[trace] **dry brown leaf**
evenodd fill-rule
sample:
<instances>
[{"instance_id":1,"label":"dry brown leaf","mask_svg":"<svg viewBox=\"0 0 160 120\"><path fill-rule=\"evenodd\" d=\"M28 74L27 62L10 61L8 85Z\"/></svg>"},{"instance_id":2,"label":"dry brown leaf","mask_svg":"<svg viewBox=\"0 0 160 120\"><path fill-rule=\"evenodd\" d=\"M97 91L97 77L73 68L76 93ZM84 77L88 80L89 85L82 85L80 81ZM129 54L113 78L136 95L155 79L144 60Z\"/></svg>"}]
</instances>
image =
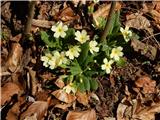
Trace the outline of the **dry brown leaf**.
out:
<instances>
[{"instance_id":1,"label":"dry brown leaf","mask_svg":"<svg viewBox=\"0 0 160 120\"><path fill-rule=\"evenodd\" d=\"M15 36L10 38L10 40L15 42L19 42L22 37L22 34L21 33Z\"/></svg>"},{"instance_id":2,"label":"dry brown leaf","mask_svg":"<svg viewBox=\"0 0 160 120\"><path fill-rule=\"evenodd\" d=\"M20 111L19 112L20 108L20 103L18 102L19 103L15 103L13 107L8 111L7 115L6 120L18 120L18 118Z\"/></svg>"},{"instance_id":3,"label":"dry brown leaf","mask_svg":"<svg viewBox=\"0 0 160 120\"><path fill-rule=\"evenodd\" d=\"M135 85L139 88L140 88L144 89L142 91L144 94L149 93L154 93L155 92L156 82L157 81L152 80L148 77L146 76L142 76L144 77L140 77L137 81L136 79Z\"/></svg>"},{"instance_id":4,"label":"dry brown leaf","mask_svg":"<svg viewBox=\"0 0 160 120\"><path fill-rule=\"evenodd\" d=\"M141 42L141 41L133 39L131 42L131 45L136 52L139 52L143 55L147 57L152 60L154 60L156 58L157 52L157 48L150 45L148 45L144 43Z\"/></svg>"},{"instance_id":5,"label":"dry brown leaf","mask_svg":"<svg viewBox=\"0 0 160 120\"><path fill-rule=\"evenodd\" d=\"M76 100L76 97L74 95L66 93L64 90L57 90L53 92L52 91L52 95L53 95L58 99L61 101L65 102L66 103L71 103Z\"/></svg>"},{"instance_id":6,"label":"dry brown leaf","mask_svg":"<svg viewBox=\"0 0 160 120\"><path fill-rule=\"evenodd\" d=\"M149 33L153 33L153 29L151 27L150 21L145 17L138 13L134 13L132 14L127 16L126 26L135 28L139 30L140 29L144 29L148 31Z\"/></svg>"},{"instance_id":7,"label":"dry brown leaf","mask_svg":"<svg viewBox=\"0 0 160 120\"><path fill-rule=\"evenodd\" d=\"M63 81L63 80L65 77L65 75L60 76L58 79L57 79L55 83L59 88L63 88L65 85Z\"/></svg>"},{"instance_id":8,"label":"dry brown leaf","mask_svg":"<svg viewBox=\"0 0 160 120\"><path fill-rule=\"evenodd\" d=\"M54 21L42 20L37 19L39 20L35 19L33 19L32 21L32 25L36 27L47 28L52 28L50 27L56 23Z\"/></svg>"},{"instance_id":9,"label":"dry brown leaf","mask_svg":"<svg viewBox=\"0 0 160 120\"><path fill-rule=\"evenodd\" d=\"M43 120L44 117L46 112L47 112L48 107L48 103L44 101L36 101L32 104L31 104L25 112L21 114L20 119L21 120L25 120L23 119L28 120L30 119L28 118L32 119L30 118L35 118L33 120L35 120L36 117L37 120Z\"/></svg>"},{"instance_id":10,"label":"dry brown leaf","mask_svg":"<svg viewBox=\"0 0 160 120\"><path fill-rule=\"evenodd\" d=\"M94 109L90 109L92 110L88 110L80 112L70 111L67 116L66 120L96 120L96 113Z\"/></svg>"},{"instance_id":11,"label":"dry brown leaf","mask_svg":"<svg viewBox=\"0 0 160 120\"><path fill-rule=\"evenodd\" d=\"M59 16L58 16L60 20L65 21L63 22L70 21L75 19L79 19L79 16L74 14L74 11L69 7L65 8L64 8Z\"/></svg>"},{"instance_id":12,"label":"dry brown leaf","mask_svg":"<svg viewBox=\"0 0 160 120\"><path fill-rule=\"evenodd\" d=\"M77 100L78 102L86 106L87 104L88 106L89 99L88 94L87 96L86 92L83 92L83 93L79 91L78 90L76 94Z\"/></svg>"},{"instance_id":13,"label":"dry brown leaf","mask_svg":"<svg viewBox=\"0 0 160 120\"><path fill-rule=\"evenodd\" d=\"M67 110L67 108L72 106L72 103L68 103L70 104L57 104L53 107L59 108L65 110Z\"/></svg>"},{"instance_id":14,"label":"dry brown leaf","mask_svg":"<svg viewBox=\"0 0 160 120\"><path fill-rule=\"evenodd\" d=\"M126 104L127 102L125 97L119 105L118 104L117 113L117 120L155 120L155 114L160 113L160 102L152 104L151 106L146 106L142 105L141 101L136 99L134 99L130 101L127 101L131 103L130 104Z\"/></svg>"},{"instance_id":15,"label":"dry brown leaf","mask_svg":"<svg viewBox=\"0 0 160 120\"><path fill-rule=\"evenodd\" d=\"M97 26L99 25L99 21L98 23L99 16L100 17L106 18L108 16L111 4L102 4L97 11L93 13L93 18ZM116 2L116 5L115 10L117 11L121 9L121 4L118 2Z\"/></svg>"},{"instance_id":16,"label":"dry brown leaf","mask_svg":"<svg viewBox=\"0 0 160 120\"><path fill-rule=\"evenodd\" d=\"M8 82L10 83L6 83L1 89L2 92L1 97L1 105L3 105L7 102L10 101L12 96L16 94L19 94L21 90L20 89L18 85L14 83Z\"/></svg>"},{"instance_id":17,"label":"dry brown leaf","mask_svg":"<svg viewBox=\"0 0 160 120\"><path fill-rule=\"evenodd\" d=\"M22 56L22 52L23 50L20 44L18 43L12 43L11 53L9 55L8 59L6 63L6 65L11 72L14 72L20 63L21 58Z\"/></svg>"}]
</instances>

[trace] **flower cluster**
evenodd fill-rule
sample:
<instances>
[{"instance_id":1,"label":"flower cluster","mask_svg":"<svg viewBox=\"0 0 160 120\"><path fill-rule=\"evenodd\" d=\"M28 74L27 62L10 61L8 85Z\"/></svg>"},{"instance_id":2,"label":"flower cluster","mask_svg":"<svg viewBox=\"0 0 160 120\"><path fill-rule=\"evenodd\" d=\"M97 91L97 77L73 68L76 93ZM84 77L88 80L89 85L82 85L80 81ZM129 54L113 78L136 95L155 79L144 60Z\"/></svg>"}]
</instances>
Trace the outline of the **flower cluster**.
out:
<instances>
[{"instance_id":1,"label":"flower cluster","mask_svg":"<svg viewBox=\"0 0 160 120\"><path fill-rule=\"evenodd\" d=\"M68 47L66 51L58 51L56 50L52 52L54 53L47 53L43 56L41 57L41 61L43 61L43 65L46 67L49 67L50 69L54 69L63 64L65 64L68 62L66 61L71 61L80 56L82 50L81 49L81 45L85 43L87 43L89 48L90 55L92 55L98 52L99 52L100 49L98 43L94 40L90 40L90 38L86 30L81 30L83 31L76 31L74 35L75 39L73 40L78 41L76 45L68 45ZM107 58L107 57L103 59L103 64L101 65L101 69L106 71L107 75L108 74L111 72L112 66L113 63L120 60L121 57L123 57L123 51L122 53L123 48L121 46L117 46L119 47L112 48L109 58ZM61 22L58 22L57 24L51 27L51 29L54 33L54 37L58 39L59 38L64 38L66 37L68 29L69 29L67 25L65 25ZM126 26L126 27L124 30L121 26L120 30L126 42L128 42L131 36L132 36L132 32L128 29L130 28ZM66 87L66 91L68 92L73 91L70 86ZM62 39L59 39L60 40Z\"/></svg>"},{"instance_id":2,"label":"flower cluster","mask_svg":"<svg viewBox=\"0 0 160 120\"><path fill-rule=\"evenodd\" d=\"M43 56L41 57L41 61L43 61L43 65L46 67L50 67L48 68L53 69L58 68L56 67L63 65L61 64L66 64L68 60L67 59L65 56L65 53L63 52L59 53L59 51L53 51L52 55L51 53L47 53Z\"/></svg>"},{"instance_id":3,"label":"flower cluster","mask_svg":"<svg viewBox=\"0 0 160 120\"><path fill-rule=\"evenodd\" d=\"M107 57L106 59L105 57L103 61L105 63L101 66L102 70L105 70L108 75L111 71L112 67L111 65L115 62L113 61L119 61L120 57L124 56L123 55L123 51L122 53L123 48L119 46L120 47L114 48L112 50L110 55L110 59L111 57L112 59L108 61Z\"/></svg>"}]
</instances>

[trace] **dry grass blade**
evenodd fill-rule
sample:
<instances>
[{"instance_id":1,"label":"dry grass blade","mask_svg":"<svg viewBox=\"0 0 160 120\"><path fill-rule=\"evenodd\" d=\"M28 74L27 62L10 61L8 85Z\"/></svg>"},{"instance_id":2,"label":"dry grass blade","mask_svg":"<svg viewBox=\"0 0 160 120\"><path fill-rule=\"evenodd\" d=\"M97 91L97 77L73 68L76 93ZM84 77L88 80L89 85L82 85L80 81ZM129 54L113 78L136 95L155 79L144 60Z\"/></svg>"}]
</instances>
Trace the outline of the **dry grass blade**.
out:
<instances>
[{"instance_id":1,"label":"dry grass blade","mask_svg":"<svg viewBox=\"0 0 160 120\"><path fill-rule=\"evenodd\" d=\"M20 120L29 119L29 118L34 116L34 118L36 118L38 120L43 120L43 118L45 114L47 111L48 107L48 103L44 101L37 101L35 102L29 106L27 110L23 113L22 114L20 117Z\"/></svg>"},{"instance_id":2,"label":"dry grass blade","mask_svg":"<svg viewBox=\"0 0 160 120\"><path fill-rule=\"evenodd\" d=\"M96 113L94 109L90 109L92 110L88 110L80 112L70 111L67 116L66 120L96 120Z\"/></svg>"},{"instance_id":3,"label":"dry grass blade","mask_svg":"<svg viewBox=\"0 0 160 120\"><path fill-rule=\"evenodd\" d=\"M6 83L1 89L2 93L1 96L1 105L4 105L6 102L10 101L12 96L16 94L19 94L20 90L19 86L17 84L9 82L10 83Z\"/></svg>"}]
</instances>

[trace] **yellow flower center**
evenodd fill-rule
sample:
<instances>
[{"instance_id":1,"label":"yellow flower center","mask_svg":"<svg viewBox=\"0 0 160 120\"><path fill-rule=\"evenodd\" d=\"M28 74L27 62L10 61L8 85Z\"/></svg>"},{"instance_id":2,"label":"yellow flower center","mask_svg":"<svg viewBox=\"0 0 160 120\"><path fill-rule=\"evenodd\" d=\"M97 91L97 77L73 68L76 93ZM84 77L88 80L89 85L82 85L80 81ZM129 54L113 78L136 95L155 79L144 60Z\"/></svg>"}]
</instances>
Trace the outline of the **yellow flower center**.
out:
<instances>
[{"instance_id":1,"label":"yellow flower center","mask_svg":"<svg viewBox=\"0 0 160 120\"><path fill-rule=\"evenodd\" d=\"M59 27L58 30L58 32L62 32L62 28Z\"/></svg>"}]
</instances>

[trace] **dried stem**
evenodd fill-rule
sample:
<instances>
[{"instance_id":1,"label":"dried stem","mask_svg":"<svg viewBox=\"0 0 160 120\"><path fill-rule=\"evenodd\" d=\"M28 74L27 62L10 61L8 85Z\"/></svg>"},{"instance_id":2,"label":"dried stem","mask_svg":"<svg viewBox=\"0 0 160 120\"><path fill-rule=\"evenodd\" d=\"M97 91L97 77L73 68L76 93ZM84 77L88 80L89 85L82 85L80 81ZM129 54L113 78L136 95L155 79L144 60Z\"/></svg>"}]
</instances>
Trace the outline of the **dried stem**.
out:
<instances>
[{"instance_id":1,"label":"dried stem","mask_svg":"<svg viewBox=\"0 0 160 120\"><path fill-rule=\"evenodd\" d=\"M25 26L24 35L24 37L28 35L29 35L32 23L32 20L34 16L34 10L36 2L37 1L31 1L29 4L29 10L28 15L27 22Z\"/></svg>"},{"instance_id":2,"label":"dried stem","mask_svg":"<svg viewBox=\"0 0 160 120\"><path fill-rule=\"evenodd\" d=\"M104 33L103 31L100 41L101 39L101 42L105 40L106 40L107 35L108 37L109 31L111 27L112 18L115 12L116 1L112 1L109 13L106 25L105 26Z\"/></svg>"}]
</instances>

